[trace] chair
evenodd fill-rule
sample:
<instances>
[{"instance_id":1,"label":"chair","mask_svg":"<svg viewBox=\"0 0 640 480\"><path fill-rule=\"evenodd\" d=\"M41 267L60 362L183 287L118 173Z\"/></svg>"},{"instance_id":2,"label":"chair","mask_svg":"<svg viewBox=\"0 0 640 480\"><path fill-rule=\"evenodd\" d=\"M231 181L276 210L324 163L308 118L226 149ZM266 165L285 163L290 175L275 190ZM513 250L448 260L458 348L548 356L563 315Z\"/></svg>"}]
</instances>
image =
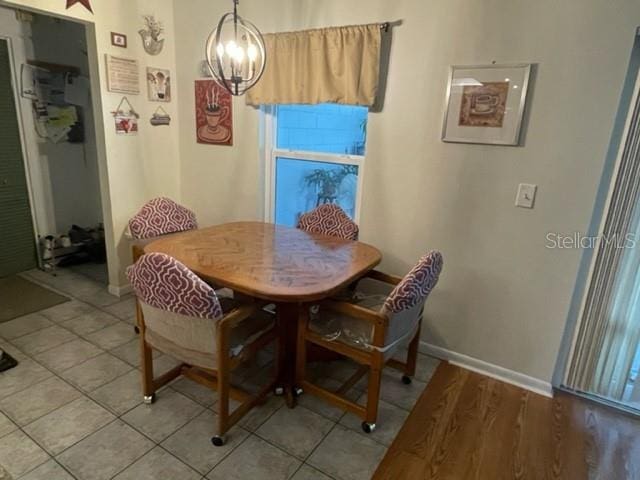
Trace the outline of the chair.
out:
<instances>
[{"instance_id":1,"label":"chair","mask_svg":"<svg viewBox=\"0 0 640 480\"><path fill-rule=\"evenodd\" d=\"M278 331L273 316L263 313L259 304L237 304L224 308L213 289L184 265L170 256L160 253L149 253L140 257L136 263L127 269L127 275L136 295L141 309L140 322L140 338L144 403L151 404L155 399L155 391L181 375L218 391L219 419L217 434L211 439L214 446L224 445L224 435L243 415L256 405L263 402L268 394L274 387L278 373L280 361L275 362L274 379L253 395L230 384L230 373L251 358L260 350L278 338ZM152 349L165 353L183 363L155 379L153 375ZM229 397L241 403L231 414L229 407ZM276 341L276 351L280 355L280 344Z\"/></svg>"},{"instance_id":2,"label":"chair","mask_svg":"<svg viewBox=\"0 0 640 480\"><path fill-rule=\"evenodd\" d=\"M310 211L300 216L297 226L298 229L312 233L318 233L350 240L357 240L359 231L358 225L352 221L346 213L337 204L323 204Z\"/></svg>"},{"instance_id":3,"label":"chair","mask_svg":"<svg viewBox=\"0 0 640 480\"><path fill-rule=\"evenodd\" d=\"M308 392L357 415L363 419L362 428L367 433L373 432L376 424L382 370L386 364L403 372L402 383L409 384L415 372L422 314L425 301L437 282L443 265L442 255L436 251L431 251L423 256L411 271L403 279L376 271L369 271L368 278L394 287L389 295L366 295L357 290L350 301L327 300L321 303L318 314L309 318L309 309L301 308L297 342L296 377L297 393ZM306 352L308 342L352 359L360 364L360 368L337 391L329 391L309 381L306 377ZM365 407L349 400L342 395L369 372L367 402ZM409 341L406 361L402 362L391 358L401 345L405 345Z\"/></svg>"},{"instance_id":4,"label":"chair","mask_svg":"<svg viewBox=\"0 0 640 480\"><path fill-rule=\"evenodd\" d=\"M165 197L158 197L147 202L129 221L126 236L132 240L132 253L134 263L144 252L144 246L159 237L169 234L190 230L197 229L198 225L194 212Z\"/></svg>"}]
</instances>

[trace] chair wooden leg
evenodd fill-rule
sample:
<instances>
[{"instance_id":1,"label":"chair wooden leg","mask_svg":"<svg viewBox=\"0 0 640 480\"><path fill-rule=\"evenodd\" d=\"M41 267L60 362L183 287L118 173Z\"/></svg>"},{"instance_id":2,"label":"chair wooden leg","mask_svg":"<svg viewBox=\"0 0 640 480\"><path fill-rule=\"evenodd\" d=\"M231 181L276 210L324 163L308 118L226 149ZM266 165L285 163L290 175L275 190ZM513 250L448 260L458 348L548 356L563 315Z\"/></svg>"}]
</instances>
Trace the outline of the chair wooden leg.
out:
<instances>
[{"instance_id":1,"label":"chair wooden leg","mask_svg":"<svg viewBox=\"0 0 640 480\"><path fill-rule=\"evenodd\" d=\"M144 338L144 334L139 335L140 342L141 360L142 380L144 400L145 403L150 404L155 400L155 391L153 369L153 365L152 350L146 342Z\"/></svg>"},{"instance_id":2,"label":"chair wooden leg","mask_svg":"<svg viewBox=\"0 0 640 480\"><path fill-rule=\"evenodd\" d=\"M217 375L218 377L218 434L211 439L214 446L220 446L224 444L224 436L228 429L229 421L229 409L230 365L228 338L229 333L227 329L219 329L217 341L218 353Z\"/></svg>"},{"instance_id":3,"label":"chair wooden leg","mask_svg":"<svg viewBox=\"0 0 640 480\"><path fill-rule=\"evenodd\" d=\"M304 384L306 373L306 363L307 359L306 348L306 334L308 326L309 316L309 309L306 305L301 308L299 316L297 336L296 357L295 388L299 388Z\"/></svg>"},{"instance_id":4,"label":"chair wooden leg","mask_svg":"<svg viewBox=\"0 0 640 480\"><path fill-rule=\"evenodd\" d=\"M409 345L408 349L406 362L403 380L407 384L406 378L411 379L415 375L417 360L418 349L420 337L420 332L421 326L419 325L415 335Z\"/></svg>"},{"instance_id":5,"label":"chair wooden leg","mask_svg":"<svg viewBox=\"0 0 640 480\"><path fill-rule=\"evenodd\" d=\"M371 366L369 372L366 412L365 419L362 425L363 430L367 433L371 433L375 429L377 418L381 384L382 370L384 366L384 361L381 352L376 352Z\"/></svg>"}]
</instances>

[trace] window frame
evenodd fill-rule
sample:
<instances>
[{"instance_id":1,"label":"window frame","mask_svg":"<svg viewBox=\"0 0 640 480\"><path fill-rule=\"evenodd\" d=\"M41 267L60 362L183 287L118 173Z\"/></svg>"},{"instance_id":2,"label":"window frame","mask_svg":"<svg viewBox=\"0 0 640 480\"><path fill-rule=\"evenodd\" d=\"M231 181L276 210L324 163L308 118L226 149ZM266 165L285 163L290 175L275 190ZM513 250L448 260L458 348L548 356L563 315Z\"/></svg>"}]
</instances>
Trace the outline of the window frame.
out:
<instances>
[{"instance_id":1,"label":"window frame","mask_svg":"<svg viewBox=\"0 0 640 480\"><path fill-rule=\"evenodd\" d=\"M354 222L359 224L360 220L363 191L363 183L365 170L366 146L367 140L365 136L365 155L360 155L313 152L301 150L280 149L276 147L277 143L277 105L261 106L261 128L263 141L260 146L261 153L264 163L264 222L275 223L275 207L276 165L278 157L295 160L314 161L334 164L353 165L358 166L358 171L355 204Z\"/></svg>"}]
</instances>

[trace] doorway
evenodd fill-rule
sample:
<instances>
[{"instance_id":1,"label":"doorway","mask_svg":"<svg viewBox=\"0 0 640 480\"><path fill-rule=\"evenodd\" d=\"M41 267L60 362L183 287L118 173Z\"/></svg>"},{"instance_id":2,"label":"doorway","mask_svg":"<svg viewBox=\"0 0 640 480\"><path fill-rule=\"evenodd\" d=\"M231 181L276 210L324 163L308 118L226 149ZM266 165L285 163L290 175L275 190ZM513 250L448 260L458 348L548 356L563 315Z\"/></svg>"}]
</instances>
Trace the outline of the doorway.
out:
<instances>
[{"instance_id":1,"label":"doorway","mask_svg":"<svg viewBox=\"0 0 640 480\"><path fill-rule=\"evenodd\" d=\"M31 202L29 214L32 219L31 244L37 263L41 268L54 274L67 270L80 274L106 285L108 278L98 160L88 54L87 29L83 24L35 13L19 13L0 7L0 23L12 32L15 50L19 52L11 65L16 81L14 86L20 107L18 114L23 132L27 171L23 169L22 176L31 192ZM23 271L36 266L24 264ZM34 233L38 240L34 247Z\"/></svg>"}]
</instances>

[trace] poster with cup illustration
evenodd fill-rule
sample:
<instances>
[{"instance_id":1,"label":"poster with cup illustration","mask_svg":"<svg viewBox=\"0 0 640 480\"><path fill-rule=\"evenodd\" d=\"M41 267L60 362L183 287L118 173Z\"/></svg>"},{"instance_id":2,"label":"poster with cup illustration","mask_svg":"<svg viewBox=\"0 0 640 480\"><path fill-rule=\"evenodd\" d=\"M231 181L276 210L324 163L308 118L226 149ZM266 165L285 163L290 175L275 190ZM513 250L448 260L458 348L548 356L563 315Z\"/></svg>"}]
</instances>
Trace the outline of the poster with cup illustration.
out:
<instances>
[{"instance_id":1,"label":"poster with cup illustration","mask_svg":"<svg viewBox=\"0 0 640 480\"><path fill-rule=\"evenodd\" d=\"M171 88L170 71L166 69L162 69L150 67L147 67L147 80L148 98L150 101L165 102L171 102Z\"/></svg>"},{"instance_id":2,"label":"poster with cup illustration","mask_svg":"<svg viewBox=\"0 0 640 480\"><path fill-rule=\"evenodd\" d=\"M232 123L232 99L230 93L213 80L195 80L195 87L196 122L197 142L203 144L226 145L233 145Z\"/></svg>"},{"instance_id":3,"label":"poster with cup illustration","mask_svg":"<svg viewBox=\"0 0 640 480\"><path fill-rule=\"evenodd\" d=\"M509 65L492 65L482 66L451 66L447 95L447 108L443 124L442 141L450 142L503 145L520 145L522 123L526 102L531 64Z\"/></svg>"}]
</instances>

